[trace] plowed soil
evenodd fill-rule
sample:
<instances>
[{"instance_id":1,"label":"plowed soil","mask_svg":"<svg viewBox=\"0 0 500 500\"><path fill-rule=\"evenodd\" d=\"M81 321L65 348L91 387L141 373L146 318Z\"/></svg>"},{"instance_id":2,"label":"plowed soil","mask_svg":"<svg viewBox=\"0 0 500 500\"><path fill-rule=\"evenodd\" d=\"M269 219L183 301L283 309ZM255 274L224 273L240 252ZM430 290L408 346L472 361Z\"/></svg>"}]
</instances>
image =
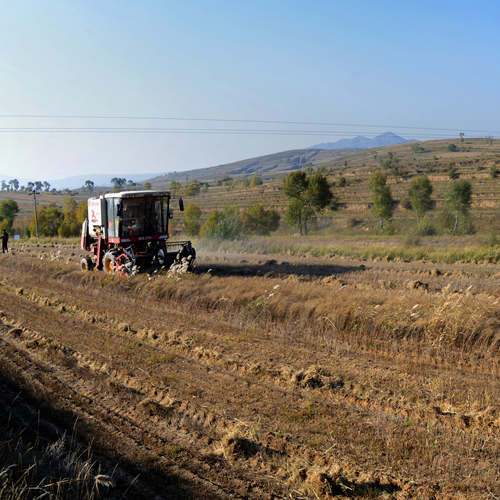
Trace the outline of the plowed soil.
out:
<instances>
[{"instance_id":1,"label":"plowed soil","mask_svg":"<svg viewBox=\"0 0 500 500\"><path fill-rule=\"evenodd\" d=\"M104 467L121 471L109 496L139 498L496 498L500 494L499 433L500 267L492 265L439 266L421 263L362 262L354 260L312 260L286 258L269 261L265 256L200 253L197 271L186 275L142 274L130 279L94 272L83 274L78 269L80 250L64 245L21 245L0 258L0 367L4 401L11 409L16 390L35 414L41 407L57 430L73 425L82 441L91 442Z\"/></svg>"}]
</instances>

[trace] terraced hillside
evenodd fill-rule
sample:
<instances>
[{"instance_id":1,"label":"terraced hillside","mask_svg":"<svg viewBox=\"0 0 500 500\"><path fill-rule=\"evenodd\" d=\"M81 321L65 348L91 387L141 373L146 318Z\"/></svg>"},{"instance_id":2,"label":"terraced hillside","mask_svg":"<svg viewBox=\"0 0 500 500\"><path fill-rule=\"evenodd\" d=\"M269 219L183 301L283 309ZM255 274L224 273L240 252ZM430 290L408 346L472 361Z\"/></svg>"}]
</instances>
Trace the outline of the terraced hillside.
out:
<instances>
[{"instance_id":1,"label":"terraced hillside","mask_svg":"<svg viewBox=\"0 0 500 500\"><path fill-rule=\"evenodd\" d=\"M494 497L500 489L499 448L499 421L500 277L498 265L443 265L385 262L344 258L304 259L286 256L269 261L262 255L201 252L197 273L184 275L140 275L127 279L95 272L81 275L78 269L79 249L67 244L36 245L15 243L12 255L0 255L0 381L3 387L20 387L35 422L37 408L44 407L43 417L54 419L53 432L71 431L82 441L90 440L109 480L94 497L169 498L405 498L466 499ZM3 390L0 416L19 415L19 391ZM2 440L0 452L14 443Z\"/></svg>"},{"instance_id":2,"label":"terraced hillside","mask_svg":"<svg viewBox=\"0 0 500 500\"><path fill-rule=\"evenodd\" d=\"M498 209L500 205L500 176L492 178L490 172L491 167L497 165L500 171L500 139L467 139L462 143L458 140L430 141L353 152L332 159L318 154L313 161L305 161L301 166L323 167L332 184L342 176L346 179L346 187L334 187L339 209L336 213L326 212L323 217L326 223L335 220L337 228L354 224L369 226L373 219L370 211L371 197L368 184L370 173L377 169L382 169L387 173L393 196L399 203L395 213L395 221L404 224L413 215L401 205L407 195L411 179L416 175L427 174L433 183L436 209L442 204L445 188L450 179L449 170L453 167L460 176L471 181L473 188L473 221L481 228L487 227L498 218ZM245 207L258 202L283 212L287 204L281 189L282 179L287 171L277 171L263 185L252 188L242 187L218 186L212 181L207 191L186 200L197 204L206 215L209 211L227 206ZM194 170L189 180L214 180L223 172L227 175L228 171L220 166L213 169L205 169L199 178ZM382 167L382 163L390 153L397 162L397 170ZM261 171L257 168L243 173L234 168L232 176L236 180L246 178L250 173ZM168 187L170 181L165 178L156 178L152 187ZM449 151L449 144L456 144L457 152Z\"/></svg>"}]
</instances>

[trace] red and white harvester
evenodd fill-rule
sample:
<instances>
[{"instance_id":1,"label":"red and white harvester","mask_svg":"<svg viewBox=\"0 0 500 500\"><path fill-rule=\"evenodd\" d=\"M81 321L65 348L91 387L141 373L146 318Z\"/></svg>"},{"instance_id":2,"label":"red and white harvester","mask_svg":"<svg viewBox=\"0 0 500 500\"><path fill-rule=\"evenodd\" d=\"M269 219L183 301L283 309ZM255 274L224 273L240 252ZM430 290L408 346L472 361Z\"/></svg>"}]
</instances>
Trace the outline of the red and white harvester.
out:
<instances>
[{"instance_id":1,"label":"red and white harvester","mask_svg":"<svg viewBox=\"0 0 500 500\"><path fill-rule=\"evenodd\" d=\"M169 242L169 221L174 217L170 205L171 197L169 191L126 191L102 194L88 199L88 217L82 225L81 248L92 253L81 260L81 271L89 271L93 269L103 270L107 273L117 273L128 276L133 275L138 271L157 268L168 268L173 264L182 262L188 269L192 266L197 255L190 241ZM179 201L179 210L184 211L182 197Z\"/></svg>"}]
</instances>

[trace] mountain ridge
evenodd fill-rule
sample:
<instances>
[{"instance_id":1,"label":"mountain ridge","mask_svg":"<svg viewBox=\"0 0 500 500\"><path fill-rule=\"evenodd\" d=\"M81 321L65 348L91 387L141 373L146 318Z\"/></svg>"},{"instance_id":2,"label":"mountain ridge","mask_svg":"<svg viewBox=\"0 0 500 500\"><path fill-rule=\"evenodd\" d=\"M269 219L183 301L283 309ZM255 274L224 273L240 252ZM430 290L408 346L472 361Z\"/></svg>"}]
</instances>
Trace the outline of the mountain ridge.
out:
<instances>
[{"instance_id":1,"label":"mountain ridge","mask_svg":"<svg viewBox=\"0 0 500 500\"><path fill-rule=\"evenodd\" d=\"M403 144L415 141L414 140L405 138L397 135L389 131L378 135L373 138L369 138L365 136L358 136L348 139L343 139L333 142L320 143L309 147L308 149L324 149L328 150L337 149L368 149L376 147L380 147Z\"/></svg>"}]
</instances>

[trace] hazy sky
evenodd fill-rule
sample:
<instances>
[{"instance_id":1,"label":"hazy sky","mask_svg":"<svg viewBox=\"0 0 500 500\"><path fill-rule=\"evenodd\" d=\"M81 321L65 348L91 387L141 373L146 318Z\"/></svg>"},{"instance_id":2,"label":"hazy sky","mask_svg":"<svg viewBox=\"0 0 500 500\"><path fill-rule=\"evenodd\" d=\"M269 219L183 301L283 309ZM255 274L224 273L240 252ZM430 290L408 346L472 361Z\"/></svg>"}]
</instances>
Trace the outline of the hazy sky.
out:
<instances>
[{"instance_id":1,"label":"hazy sky","mask_svg":"<svg viewBox=\"0 0 500 500\"><path fill-rule=\"evenodd\" d=\"M397 128L403 126L443 128L481 130L500 137L500 1L395 1L335 1L178 1L4 0L1 4L0 29L0 130L0 175L48 179L92 172L112 173L163 172L203 167L253 156L358 135L391 130L404 136L421 138L448 133ZM5 132L5 128L28 128L151 127L184 129L321 130L337 132L320 136L183 133L47 132ZM6 118L10 115L93 115L150 116L352 123L364 126L335 126L181 121Z\"/></svg>"}]
</instances>

